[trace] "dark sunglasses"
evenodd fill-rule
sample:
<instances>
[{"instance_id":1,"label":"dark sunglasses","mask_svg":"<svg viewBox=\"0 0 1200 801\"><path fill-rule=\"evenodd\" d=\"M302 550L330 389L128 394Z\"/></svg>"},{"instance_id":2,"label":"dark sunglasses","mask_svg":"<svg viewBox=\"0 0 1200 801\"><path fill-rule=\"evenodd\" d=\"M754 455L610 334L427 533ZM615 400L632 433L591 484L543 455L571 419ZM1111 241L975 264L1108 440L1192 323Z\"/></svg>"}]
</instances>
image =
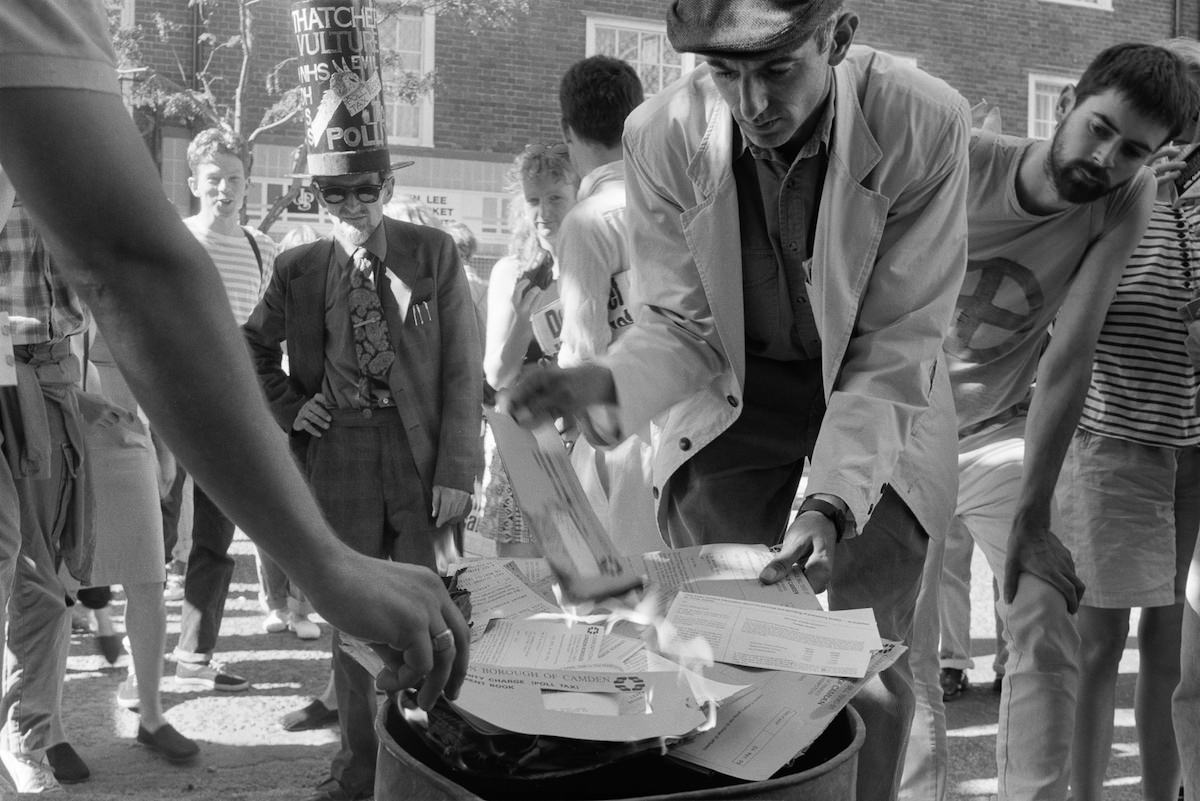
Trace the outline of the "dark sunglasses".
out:
<instances>
[{"instance_id":1,"label":"dark sunglasses","mask_svg":"<svg viewBox=\"0 0 1200 801\"><path fill-rule=\"evenodd\" d=\"M386 184L364 184L351 187L337 186L323 186L317 182L313 182L314 188L326 203L333 204L344 203L352 192L361 203L368 204L378 201Z\"/></svg>"},{"instance_id":2,"label":"dark sunglasses","mask_svg":"<svg viewBox=\"0 0 1200 801\"><path fill-rule=\"evenodd\" d=\"M569 155L569 150L567 144L563 143L556 143L551 145L537 144L530 144L525 147L524 151L527 156L537 156L548 153L555 156L565 157Z\"/></svg>"}]
</instances>

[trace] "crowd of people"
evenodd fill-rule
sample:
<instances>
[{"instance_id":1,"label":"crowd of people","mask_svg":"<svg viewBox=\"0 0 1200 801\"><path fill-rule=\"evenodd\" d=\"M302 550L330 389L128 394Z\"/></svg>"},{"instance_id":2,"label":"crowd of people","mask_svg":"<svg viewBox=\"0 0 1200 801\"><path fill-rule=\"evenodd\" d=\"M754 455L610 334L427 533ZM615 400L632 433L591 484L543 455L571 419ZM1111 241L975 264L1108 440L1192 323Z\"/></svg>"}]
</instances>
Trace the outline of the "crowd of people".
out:
<instances>
[{"instance_id":1,"label":"crowd of people","mask_svg":"<svg viewBox=\"0 0 1200 801\"><path fill-rule=\"evenodd\" d=\"M1107 47L1059 99L1057 129L1049 141L1006 135L978 119L958 89L885 53L853 44L859 19L838 0L674 0L666 18L671 44L706 63L648 100L632 66L598 55L572 64L558 83L563 141L528 145L512 161L510 251L484 277L471 265L475 237L398 197L397 164L380 145L308 154L312 188L334 224L328 236L298 229L280 244L241 221L251 156L241 138L219 127L198 133L187 152L196 214L177 218L120 103L99 8L75 15L64 0L20 0L0 10L0 165L0 262L0 310L9 313L16 378L0 388L0 597L6 616L0 759L15 790L39 793L89 775L64 733L60 707L72 603L103 610L109 584L124 587L131 669L116 702L140 715L137 741L175 762L194 759L199 746L163 719L164 581L176 573L184 603L173 680L188 689L240 692L250 683L214 659L233 563L228 553L236 524L258 544L265 632L321 637L313 609L333 626L329 685L282 724L293 729L339 723L340 747L313 801L374 797L376 690L419 686L420 705L457 692L469 656L465 623L436 577L460 556L465 526L495 542L497 555L538 554L481 413L489 403L527 425L555 422L590 503L623 554L733 540L776 547L764 583L800 568L833 609L872 607L881 635L910 649L854 700L867 732L858 760L857 798L938 800L947 796L945 702L962 693L971 654L962 616L972 547L980 548L997 580L1000 799L1100 799L1112 736L1114 686L1133 608L1141 608L1136 712L1144 798L1160 801L1200 793L1200 464L1200 286L1193 280L1200 210L1177 186L1185 147L1200 135L1200 43L1185 39ZM377 680L342 645L345 634L376 642L389 667ZM37 132L63 129L51 155ZM51 158L64 186L39 180ZM101 203L100 186L130 202Z\"/></svg>"}]
</instances>

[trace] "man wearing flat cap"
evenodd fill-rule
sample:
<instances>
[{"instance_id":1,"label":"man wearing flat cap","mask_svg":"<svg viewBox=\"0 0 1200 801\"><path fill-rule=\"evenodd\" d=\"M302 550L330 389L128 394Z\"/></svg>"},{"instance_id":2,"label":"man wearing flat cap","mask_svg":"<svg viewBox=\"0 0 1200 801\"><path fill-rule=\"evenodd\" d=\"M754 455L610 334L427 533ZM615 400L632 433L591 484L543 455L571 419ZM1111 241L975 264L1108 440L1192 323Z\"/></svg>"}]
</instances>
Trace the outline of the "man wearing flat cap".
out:
<instances>
[{"instance_id":1,"label":"man wearing flat cap","mask_svg":"<svg viewBox=\"0 0 1200 801\"><path fill-rule=\"evenodd\" d=\"M591 440L607 444L654 421L654 488L659 526L673 547L731 540L782 546L761 579L770 583L799 565L819 592L828 585L832 608L873 607L882 637L909 642L927 542L943 536L955 505L955 416L941 348L965 269L969 112L966 102L946 84L879 52L850 46L859 20L836 0L675 0L668 11L668 34L675 49L703 54L708 62L636 109L626 124L627 215L637 323L594 365L532 373L514 388L506 403L520 421L570 410ZM904 657L855 700L868 732L859 759L858 798L895 798L914 703L912 671ZM804 497L796 497L806 458L810 465ZM800 510L789 526L794 500Z\"/></svg>"}]
</instances>

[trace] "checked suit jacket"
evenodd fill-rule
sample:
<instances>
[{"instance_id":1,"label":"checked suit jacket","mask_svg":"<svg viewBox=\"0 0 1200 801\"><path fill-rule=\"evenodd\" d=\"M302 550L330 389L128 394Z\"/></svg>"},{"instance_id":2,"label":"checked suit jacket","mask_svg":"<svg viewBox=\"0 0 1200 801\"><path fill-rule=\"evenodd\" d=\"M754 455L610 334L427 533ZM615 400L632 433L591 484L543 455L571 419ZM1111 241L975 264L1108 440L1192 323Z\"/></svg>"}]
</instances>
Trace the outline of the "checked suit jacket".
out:
<instances>
[{"instance_id":1,"label":"checked suit jacket","mask_svg":"<svg viewBox=\"0 0 1200 801\"><path fill-rule=\"evenodd\" d=\"M418 472L427 494L437 485L472 492L483 462L480 433L483 392L480 336L467 280L452 239L441 230L384 218L387 247L387 276L393 291L381 293L395 360L389 371L388 383L411 447ZM278 423L292 438L293 451L303 460L310 435L292 430L292 424L305 401L322 390L325 360L325 295L334 242L327 238L280 253L266 293L243 328L266 399ZM282 370L282 341L288 342L289 373Z\"/></svg>"}]
</instances>

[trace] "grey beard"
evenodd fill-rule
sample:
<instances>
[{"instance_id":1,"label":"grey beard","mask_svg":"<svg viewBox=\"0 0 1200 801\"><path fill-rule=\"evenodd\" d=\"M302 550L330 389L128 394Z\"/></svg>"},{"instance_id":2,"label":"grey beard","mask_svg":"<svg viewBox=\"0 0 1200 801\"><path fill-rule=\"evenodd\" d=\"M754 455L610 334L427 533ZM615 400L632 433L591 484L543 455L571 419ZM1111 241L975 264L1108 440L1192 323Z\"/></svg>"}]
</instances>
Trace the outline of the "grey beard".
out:
<instances>
[{"instance_id":1,"label":"grey beard","mask_svg":"<svg viewBox=\"0 0 1200 801\"><path fill-rule=\"evenodd\" d=\"M370 232L364 232L354 226L344 223L339 220L335 223L333 231L334 236L340 241L349 246L358 247L363 245L370 237Z\"/></svg>"}]
</instances>

